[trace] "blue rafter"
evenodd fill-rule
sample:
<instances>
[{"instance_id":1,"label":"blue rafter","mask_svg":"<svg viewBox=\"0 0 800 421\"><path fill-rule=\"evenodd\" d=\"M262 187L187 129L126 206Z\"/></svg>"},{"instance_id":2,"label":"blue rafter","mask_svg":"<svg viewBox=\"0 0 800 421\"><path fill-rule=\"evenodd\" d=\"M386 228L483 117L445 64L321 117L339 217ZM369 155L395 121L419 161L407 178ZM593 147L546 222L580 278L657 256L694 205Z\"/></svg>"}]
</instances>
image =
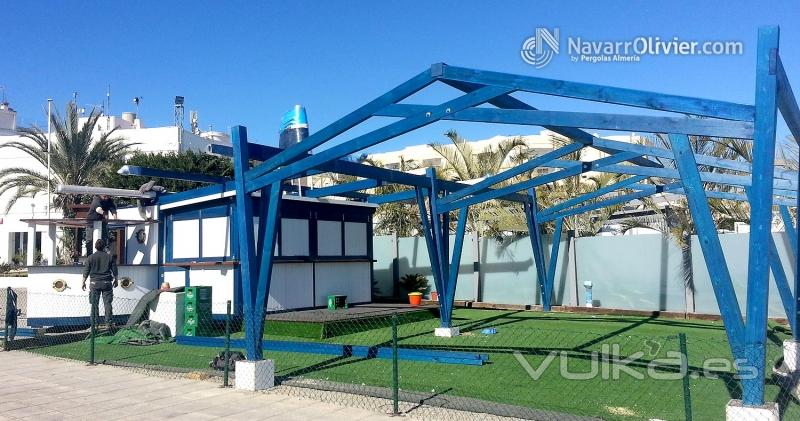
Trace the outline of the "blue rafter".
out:
<instances>
[{"instance_id":1,"label":"blue rafter","mask_svg":"<svg viewBox=\"0 0 800 421\"><path fill-rule=\"evenodd\" d=\"M628 89L527 76L449 66L445 66L442 79L446 80L467 82L511 88L515 90L581 99L600 102L690 114L701 116L744 121L754 121L754 106L719 101Z\"/></svg>"},{"instance_id":2,"label":"blue rafter","mask_svg":"<svg viewBox=\"0 0 800 421\"><path fill-rule=\"evenodd\" d=\"M513 89L492 86L488 86L444 103L426 112L393 123L332 147L316 154L304 158L280 168L265 173L261 170L265 164L260 165L257 172L252 170L246 174L246 183L248 191L253 191L276 180L292 178L305 171L312 169L321 164L344 157L353 153L416 129L429 125L444 116L468 107L480 105L495 97L512 92ZM307 140L296 144L299 146L304 144Z\"/></svg>"},{"instance_id":3,"label":"blue rafter","mask_svg":"<svg viewBox=\"0 0 800 421\"><path fill-rule=\"evenodd\" d=\"M748 139L753 137L753 122L712 119L695 119L683 117L665 117L619 114L532 110L479 108L468 108L443 117L443 120L534 126L580 127L590 129L625 131L636 131L652 133L661 133L665 132L695 135L702 135ZM377 112L376 115L392 117L407 117L432 109L431 105L405 104L392 104Z\"/></svg>"}]
</instances>

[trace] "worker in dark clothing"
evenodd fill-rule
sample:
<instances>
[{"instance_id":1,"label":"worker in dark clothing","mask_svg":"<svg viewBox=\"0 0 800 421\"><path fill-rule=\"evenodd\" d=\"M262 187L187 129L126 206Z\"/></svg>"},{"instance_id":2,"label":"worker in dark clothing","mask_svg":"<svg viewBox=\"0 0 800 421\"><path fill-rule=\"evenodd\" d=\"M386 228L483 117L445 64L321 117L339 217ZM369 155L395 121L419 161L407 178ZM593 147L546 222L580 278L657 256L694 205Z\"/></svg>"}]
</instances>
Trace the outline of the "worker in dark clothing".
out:
<instances>
[{"instance_id":1,"label":"worker in dark clothing","mask_svg":"<svg viewBox=\"0 0 800 421\"><path fill-rule=\"evenodd\" d=\"M118 287L118 272L116 262L113 256L104 250L106 245L102 239L98 239L95 243L95 252L89 256L85 264L83 272L83 280L82 289L86 291L86 279L90 279L89 299L92 306L92 315L96 321L99 315L95 312L99 307L99 300L102 295L105 312L105 322L109 327L113 326L112 315L113 288Z\"/></svg>"},{"instance_id":2,"label":"worker in dark clothing","mask_svg":"<svg viewBox=\"0 0 800 421\"><path fill-rule=\"evenodd\" d=\"M107 195L93 196L87 216L85 235L86 245L86 251L87 255L92 254L92 247L94 240L92 235L95 221L102 221L101 237L106 243L108 238L107 227L107 218L112 215L116 218L117 210L113 200Z\"/></svg>"}]
</instances>

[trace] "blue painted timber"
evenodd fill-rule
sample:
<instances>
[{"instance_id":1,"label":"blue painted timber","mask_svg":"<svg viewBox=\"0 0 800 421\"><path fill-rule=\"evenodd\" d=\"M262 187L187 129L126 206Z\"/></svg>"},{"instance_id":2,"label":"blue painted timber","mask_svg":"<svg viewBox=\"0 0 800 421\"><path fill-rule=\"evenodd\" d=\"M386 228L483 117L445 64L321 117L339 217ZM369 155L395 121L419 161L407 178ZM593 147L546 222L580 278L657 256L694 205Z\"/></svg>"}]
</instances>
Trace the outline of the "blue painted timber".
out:
<instances>
[{"instance_id":1,"label":"blue painted timber","mask_svg":"<svg viewBox=\"0 0 800 421\"><path fill-rule=\"evenodd\" d=\"M784 226L784 230L787 236L794 255L797 255L798 251L798 239L792 219L788 206L791 205L780 205L779 209Z\"/></svg>"},{"instance_id":2,"label":"blue painted timber","mask_svg":"<svg viewBox=\"0 0 800 421\"><path fill-rule=\"evenodd\" d=\"M574 141L588 146L592 144L593 136L587 132L578 128L572 127L542 126L544 128ZM538 110L537 108L531 105L509 95L502 95L488 101L488 103L502 109ZM487 85L461 81L449 80L444 79L442 82L464 92L471 92ZM643 157L639 157L630 160L631 163L638 165L659 167L662 165ZM616 149L599 146L596 149L609 154L613 154L620 151Z\"/></svg>"},{"instance_id":3,"label":"blue painted timber","mask_svg":"<svg viewBox=\"0 0 800 421\"><path fill-rule=\"evenodd\" d=\"M634 131L652 133L671 133L753 139L753 123L748 121L735 121L715 119L701 119L681 117L664 117L618 114L559 111L523 110L515 109L501 110L490 108L468 108L443 117L443 120L534 126L579 127L589 129L624 131ZM391 104L375 115L394 117L407 117L432 109L431 105L405 104Z\"/></svg>"},{"instance_id":4,"label":"blue painted timber","mask_svg":"<svg viewBox=\"0 0 800 421\"><path fill-rule=\"evenodd\" d=\"M756 67L755 120L755 132L753 146L753 158L752 187L749 192L751 200L748 271L747 317L745 332L745 356L748 365L755 370L756 375L742 380L743 390L743 404L748 405L761 405L764 401L764 390L767 331L767 306L769 286L769 253L762 252L768 249L771 233L773 184L772 179L772 171L774 164L777 111L777 62L779 31L777 27L763 27L759 29Z\"/></svg>"},{"instance_id":5,"label":"blue painted timber","mask_svg":"<svg viewBox=\"0 0 800 421\"><path fill-rule=\"evenodd\" d=\"M423 235L426 242L426 248L429 258L432 274L437 292L444 292L443 279L439 262L439 255L436 241L434 240L432 222L429 217L425 202L425 197L428 196L428 191L420 187L416 188L417 203L421 219ZM440 294L440 303L443 297Z\"/></svg>"},{"instance_id":6,"label":"blue painted timber","mask_svg":"<svg viewBox=\"0 0 800 421\"><path fill-rule=\"evenodd\" d=\"M776 54L777 67L778 107L782 116L794 138L795 142L800 142L800 107L798 107L797 101L790 84L779 53Z\"/></svg>"},{"instance_id":7,"label":"blue painted timber","mask_svg":"<svg viewBox=\"0 0 800 421\"><path fill-rule=\"evenodd\" d=\"M451 262L449 268L448 277L446 281L445 298L441 303L441 310L440 315L441 323L441 327L452 327L452 316L459 269L463 247L466 226L468 218L468 208L462 208L459 213ZM445 232L442 234L449 237L449 233ZM450 224L444 224L446 228Z\"/></svg>"},{"instance_id":8,"label":"blue painted timber","mask_svg":"<svg viewBox=\"0 0 800 421\"><path fill-rule=\"evenodd\" d=\"M585 146L578 143L571 143L553 151L546 153L494 175L487 177L483 180L470 186L454 191L440 200L441 204L449 203L469 195L487 191L492 186L534 169L565 155L581 150Z\"/></svg>"},{"instance_id":9,"label":"blue painted timber","mask_svg":"<svg viewBox=\"0 0 800 421\"><path fill-rule=\"evenodd\" d=\"M724 119L754 121L754 106L719 101L605 86L565 81L479 70L449 66L445 66L442 79L506 87L521 91L559 96L666 111L670 111Z\"/></svg>"},{"instance_id":10,"label":"blue painted timber","mask_svg":"<svg viewBox=\"0 0 800 421\"><path fill-rule=\"evenodd\" d=\"M373 116L373 113L389 104L400 101L424 88L435 81L430 68L347 115L306 138L300 142L270 158L254 169L250 178L257 178L275 169L279 166L288 164L329 140L341 134Z\"/></svg>"},{"instance_id":11,"label":"blue painted timber","mask_svg":"<svg viewBox=\"0 0 800 421\"><path fill-rule=\"evenodd\" d=\"M231 180L231 178L197 173L185 172L157 169L131 165L125 165L118 170L119 174L123 175L142 176L147 177L171 179L205 183L223 183Z\"/></svg>"},{"instance_id":12,"label":"blue painted timber","mask_svg":"<svg viewBox=\"0 0 800 421\"><path fill-rule=\"evenodd\" d=\"M308 342L290 341L262 340L262 346L264 350L276 352L285 352L319 354L327 355L365 358L392 359L392 348L360 345L352 345ZM398 348L398 358L402 360L450 364L473 365L479 366L490 360L488 354L480 354L456 351L426 350L418 349ZM219 348L224 346L224 338L189 336L177 336L175 343L179 345L209 347ZM244 339L231 339L231 348L244 348L246 344Z\"/></svg>"},{"instance_id":13,"label":"blue painted timber","mask_svg":"<svg viewBox=\"0 0 800 421\"><path fill-rule=\"evenodd\" d=\"M559 248L560 250L561 237L564 219L559 217L555 222L555 228L552 241L551 250L549 258L549 265L546 274L547 278L545 284L546 289L545 294L547 298L547 307L549 309L553 295L554 287L555 274L557 267Z\"/></svg>"},{"instance_id":14,"label":"blue painted timber","mask_svg":"<svg viewBox=\"0 0 800 421\"><path fill-rule=\"evenodd\" d=\"M304 195L307 197L312 197L316 198L320 197L340 195L345 193L374 188L379 186L383 183L377 180L367 179L366 180L362 180L346 183L310 190Z\"/></svg>"},{"instance_id":15,"label":"blue painted timber","mask_svg":"<svg viewBox=\"0 0 800 421\"><path fill-rule=\"evenodd\" d=\"M324 163L344 157L353 153L438 121L441 117L466 108L479 105L497 96L513 92L513 89L490 86L481 89L444 103L434 108L430 111L401 120L370 132L275 170L270 169L266 174L262 172L263 164L256 168L258 172L247 172L246 177L246 183L248 191L254 191L277 180L288 179L294 177L298 174ZM288 151L304 144L312 139L313 135L287 150Z\"/></svg>"},{"instance_id":16,"label":"blue painted timber","mask_svg":"<svg viewBox=\"0 0 800 421\"><path fill-rule=\"evenodd\" d=\"M264 331L256 329L259 324L263 324L263 318L258 317L264 309L259 310L255 308L254 286L257 286L259 269L257 265L254 234L252 227L253 209L253 202L250 198L249 192L245 191L244 176L249 167L247 133L246 127L236 125L232 130L232 139L234 152L233 157L236 197L235 220L244 226L237 227L239 244L240 263L239 267L242 289L244 325L246 344L245 348L248 360L259 360L263 358L263 352L259 339Z\"/></svg>"},{"instance_id":17,"label":"blue painted timber","mask_svg":"<svg viewBox=\"0 0 800 421\"><path fill-rule=\"evenodd\" d=\"M692 147L688 137L684 135L670 135L670 139L675 156L675 161L682 177L681 181L688 202L691 215L696 227L697 234L723 321L727 336L732 349L732 354L737 358L741 358L743 354L744 336L744 327L742 315L713 218L704 192L700 174L695 161Z\"/></svg>"},{"instance_id":18,"label":"blue painted timber","mask_svg":"<svg viewBox=\"0 0 800 421\"><path fill-rule=\"evenodd\" d=\"M535 177L531 179L520 182L475 195L471 197L448 203L445 203L440 206L440 212L446 212L458 209L465 206L469 206L489 200L496 199L502 196L560 180L568 177L592 171L605 166L609 166L615 163L626 161L639 154L635 152L622 152L594 161L589 162L567 161L550 161L551 163L556 162L566 162L568 167L563 170L548 174ZM621 167L639 168L645 170L662 170L658 168L640 167L630 165L618 165Z\"/></svg>"},{"instance_id":19,"label":"blue painted timber","mask_svg":"<svg viewBox=\"0 0 800 421\"><path fill-rule=\"evenodd\" d=\"M534 188L529 188L528 193L532 203L525 206L524 211L536 269L537 277L537 282L539 286L540 301L544 311L551 311L550 301L546 284L547 276L544 260L542 238L541 240L540 223L538 220L538 208L536 192Z\"/></svg>"}]
</instances>

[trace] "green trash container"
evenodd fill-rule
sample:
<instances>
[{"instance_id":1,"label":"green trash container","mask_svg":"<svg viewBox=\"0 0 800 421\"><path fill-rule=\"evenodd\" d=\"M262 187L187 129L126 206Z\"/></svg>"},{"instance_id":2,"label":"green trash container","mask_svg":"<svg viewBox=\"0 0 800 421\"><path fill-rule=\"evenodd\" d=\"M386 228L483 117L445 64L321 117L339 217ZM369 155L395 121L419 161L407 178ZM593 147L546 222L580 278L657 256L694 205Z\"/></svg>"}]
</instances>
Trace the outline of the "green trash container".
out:
<instances>
[{"instance_id":1,"label":"green trash container","mask_svg":"<svg viewBox=\"0 0 800 421\"><path fill-rule=\"evenodd\" d=\"M328 310L333 310L341 308L347 308L347 295L327 295L327 306Z\"/></svg>"}]
</instances>

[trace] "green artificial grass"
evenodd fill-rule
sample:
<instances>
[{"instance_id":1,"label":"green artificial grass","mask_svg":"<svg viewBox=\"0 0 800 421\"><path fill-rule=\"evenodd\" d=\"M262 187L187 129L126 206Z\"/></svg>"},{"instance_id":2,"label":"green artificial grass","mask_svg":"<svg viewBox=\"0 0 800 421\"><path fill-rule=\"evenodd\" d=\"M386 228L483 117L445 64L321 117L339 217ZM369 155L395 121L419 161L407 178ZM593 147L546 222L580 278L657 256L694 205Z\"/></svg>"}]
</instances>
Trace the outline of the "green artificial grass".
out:
<instances>
[{"instance_id":1,"label":"green artificial grass","mask_svg":"<svg viewBox=\"0 0 800 421\"><path fill-rule=\"evenodd\" d=\"M704 372L704 362L709 358L732 359L721 322L692 321L673 319L534 312L456 309L453 323L461 328L462 335L454 338L435 338L432 333L439 320L408 320L397 327L400 347L465 351L489 354L489 362L481 367L399 360L400 389L445 397L450 395L475 398L491 402L597 417L610 420L685 419L683 384L680 376L670 379L636 378L649 369L657 375L673 373L680 365L674 357L679 349L677 334L686 334L692 409L696 420L723 419L725 403L740 396L739 382L733 379L733 370L710 364ZM391 360L385 360L299 353L265 352L265 358L275 359L278 376L320 379L350 384L355 394L364 386L391 386ZM97 359L191 369L205 369L220 349L164 344L151 346L97 345ZM314 339L280 335L270 329L264 337L270 339L360 345L391 345L391 328L385 321L361 320L361 326L343 328L333 337ZM83 360L88 354L88 342L82 341L35 349L39 353ZM771 382L768 375L766 399L786 405L784 419L800 419L800 411L795 403L782 396L778 387ZM769 332L768 367L781 355L781 342L787 336L784 329L772 325ZM638 355L637 365L626 365L634 374L623 371L614 376L615 369L624 366L592 357L617 353L621 359ZM565 379L561 372L562 353L570 373L590 373L596 368L597 376L580 380ZM550 364L535 381L526 370L535 371L548 359ZM497 328L497 334L485 335L480 331L488 327Z\"/></svg>"}]
</instances>

